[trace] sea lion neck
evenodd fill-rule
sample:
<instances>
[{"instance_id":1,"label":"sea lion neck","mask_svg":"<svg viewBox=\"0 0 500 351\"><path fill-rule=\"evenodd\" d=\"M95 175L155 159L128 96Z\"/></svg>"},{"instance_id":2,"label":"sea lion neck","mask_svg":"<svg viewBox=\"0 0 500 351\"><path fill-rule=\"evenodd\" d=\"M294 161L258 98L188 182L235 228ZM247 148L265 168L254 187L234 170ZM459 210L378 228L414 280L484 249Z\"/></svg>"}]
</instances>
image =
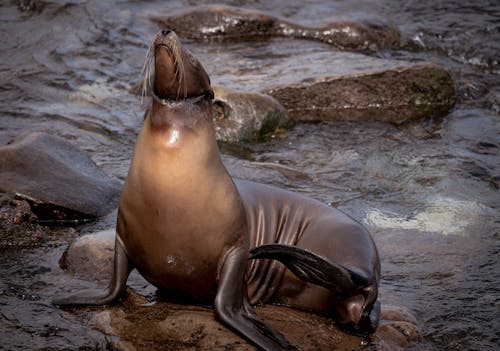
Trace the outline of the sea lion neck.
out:
<instances>
[{"instance_id":1,"label":"sea lion neck","mask_svg":"<svg viewBox=\"0 0 500 351\"><path fill-rule=\"evenodd\" d=\"M153 95L153 100L147 116L149 121L155 128L167 127L173 124L180 125L184 125L191 127L203 120L211 120L212 116L212 107L211 98L207 97L203 95L182 100L166 100Z\"/></svg>"}]
</instances>

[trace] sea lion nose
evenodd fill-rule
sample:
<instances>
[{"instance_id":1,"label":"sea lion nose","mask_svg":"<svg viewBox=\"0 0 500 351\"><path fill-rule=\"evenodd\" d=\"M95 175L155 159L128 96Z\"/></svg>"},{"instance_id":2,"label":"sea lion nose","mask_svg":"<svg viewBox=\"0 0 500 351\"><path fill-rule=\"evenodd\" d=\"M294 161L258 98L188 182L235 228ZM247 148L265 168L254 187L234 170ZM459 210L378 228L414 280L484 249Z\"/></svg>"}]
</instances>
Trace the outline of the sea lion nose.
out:
<instances>
[{"instance_id":1,"label":"sea lion nose","mask_svg":"<svg viewBox=\"0 0 500 351\"><path fill-rule=\"evenodd\" d=\"M172 30L165 29L161 31L161 32L163 36L167 36L171 31Z\"/></svg>"}]
</instances>

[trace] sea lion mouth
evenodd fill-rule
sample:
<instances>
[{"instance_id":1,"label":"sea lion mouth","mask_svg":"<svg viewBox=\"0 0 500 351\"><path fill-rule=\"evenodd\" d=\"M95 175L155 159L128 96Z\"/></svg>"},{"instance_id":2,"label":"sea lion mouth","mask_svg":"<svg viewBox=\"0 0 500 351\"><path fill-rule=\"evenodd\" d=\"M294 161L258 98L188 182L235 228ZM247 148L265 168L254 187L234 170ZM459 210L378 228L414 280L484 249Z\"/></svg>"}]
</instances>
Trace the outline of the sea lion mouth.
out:
<instances>
[{"instance_id":1,"label":"sea lion mouth","mask_svg":"<svg viewBox=\"0 0 500 351\"><path fill-rule=\"evenodd\" d=\"M180 41L175 32L168 30L162 30L155 35L148 50L146 60L142 72L144 76L142 96L146 96L150 90L156 101L165 105L175 102L194 99L195 100L202 100L202 97L213 98L213 92L210 86L210 81L207 74L197 59L186 49L181 45ZM152 68L154 65L154 78L152 81L153 72Z\"/></svg>"}]
</instances>

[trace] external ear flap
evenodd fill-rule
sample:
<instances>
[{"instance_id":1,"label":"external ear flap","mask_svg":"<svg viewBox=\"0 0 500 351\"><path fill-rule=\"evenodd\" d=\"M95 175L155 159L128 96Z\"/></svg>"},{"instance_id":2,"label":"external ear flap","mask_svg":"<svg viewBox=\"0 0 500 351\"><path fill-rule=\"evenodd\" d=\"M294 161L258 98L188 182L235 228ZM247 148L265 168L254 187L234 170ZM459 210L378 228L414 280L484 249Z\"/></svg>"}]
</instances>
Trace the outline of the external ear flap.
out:
<instances>
[{"instance_id":1,"label":"external ear flap","mask_svg":"<svg viewBox=\"0 0 500 351\"><path fill-rule=\"evenodd\" d=\"M367 277L341 264L329 260L310 251L298 247L280 244L267 244L254 248L251 252L251 259L274 259L280 261L298 277L304 281L319 285L328 289L340 296L345 296L349 295L363 287L367 286L371 283Z\"/></svg>"},{"instance_id":2,"label":"external ear flap","mask_svg":"<svg viewBox=\"0 0 500 351\"><path fill-rule=\"evenodd\" d=\"M207 91L206 90L205 95L206 97L210 98L210 100L214 99L214 93L212 89L211 89Z\"/></svg>"}]
</instances>

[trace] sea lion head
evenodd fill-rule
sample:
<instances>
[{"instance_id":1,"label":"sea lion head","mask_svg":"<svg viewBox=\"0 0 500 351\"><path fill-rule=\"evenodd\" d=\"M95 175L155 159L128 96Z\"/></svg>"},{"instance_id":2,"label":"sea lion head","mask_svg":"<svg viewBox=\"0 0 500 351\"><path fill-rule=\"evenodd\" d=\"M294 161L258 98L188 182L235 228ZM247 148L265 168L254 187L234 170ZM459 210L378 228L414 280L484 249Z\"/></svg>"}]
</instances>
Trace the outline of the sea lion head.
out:
<instances>
[{"instance_id":1,"label":"sea lion head","mask_svg":"<svg viewBox=\"0 0 500 351\"><path fill-rule=\"evenodd\" d=\"M336 320L344 330L353 334L360 335L367 335L375 332L377 328L380 314L380 303L377 301L378 289L377 285L371 285L361 289L361 293L351 296L339 299L336 306Z\"/></svg>"},{"instance_id":2,"label":"sea lion head","mask_svg":"<svg viewBox=\"0 0 500 351\"><path fill-rule=\"evenodd\" d=\"M210 83L209 77L202 65L187 49L182 46L178 37L173 31L167 30L161 30L155 36L149 49L144 69L145 78L143 88L143 94L148 88L152 88L153 95L162 100L179 101L195 97L205 97L212 99L214 95ZM150 80L153 57L154 59L154 79L151 87Z\"/></svg>"}]
</instances>

